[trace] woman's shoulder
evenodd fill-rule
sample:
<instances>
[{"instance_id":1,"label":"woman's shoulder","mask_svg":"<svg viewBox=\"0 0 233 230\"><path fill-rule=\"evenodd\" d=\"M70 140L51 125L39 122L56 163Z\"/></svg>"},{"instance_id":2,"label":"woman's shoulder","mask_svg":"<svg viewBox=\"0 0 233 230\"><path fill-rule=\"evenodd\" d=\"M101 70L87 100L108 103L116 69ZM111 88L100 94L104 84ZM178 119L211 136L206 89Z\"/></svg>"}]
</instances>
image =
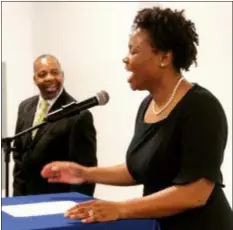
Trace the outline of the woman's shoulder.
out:
<instances>
[{"instance_id":1,"label":"woman's shoulder","mask_svg":"<svg viewBox=\"0 0 233 230\"><path fill-rule=\"evenodd\" d=\"M193 111L200 110L203 112L209 110L213 112L215 111L219 111L223 112L223 107L220 101L211 91L204 87L196 83L195 83L188 93L184 96L182 106L183 104L182 108L186 110L191 112Z\"/></svg>"}]
</instances>

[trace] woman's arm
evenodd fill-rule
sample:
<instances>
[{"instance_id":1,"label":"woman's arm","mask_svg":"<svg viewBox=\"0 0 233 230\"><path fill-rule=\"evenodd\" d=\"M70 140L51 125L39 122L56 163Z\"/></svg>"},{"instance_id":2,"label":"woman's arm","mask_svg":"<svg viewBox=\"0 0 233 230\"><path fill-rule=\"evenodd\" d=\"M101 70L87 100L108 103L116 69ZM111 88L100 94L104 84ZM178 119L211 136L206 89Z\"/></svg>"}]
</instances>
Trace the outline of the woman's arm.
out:
<instances>
[{"instance_id":1,"label":"woman's arm","mask_svg":"<svg viewBox=\"0 0 233 230\"><path fill-rule=\"evenodd\" d=\"M93 167L87 168L86 174L85 177L89 183L94 183L92 182L109 185L126 186L135 185L136 183L128 171L126 164L121 164L119 165L107 167Z\"/></svg>"},{"instance_id":2,"label":"woman's arm","mask_svg":"<svg viewBox=\"0 0 233 230\"><path fill-rule=\"evenodd\" d=\"M85 182L88 183L97 183L109 185L128 186L132 185L136 185L136 181L132 177L128 171L126 164L119 165L107 167L87 167L73 162L55 161L45 165L41 172L42 177L47 179L51 183L58 183L77 184L81 184Z\"/></svg>"},{"instance_id":3,"label":"woman's arm","mask_svg":"<svg viewBox=\"0 0 233 230\"><path fill-rule=\"evenodd\" d=\"M201 179L193 183L186 185L178 186L176 185L160 191L151 195L140 198L135 199L122 202L119 204L121 208L121 219L136 218L156 218L169 216L174 215L189 209L197 207L204 206L206 203L214 187L213 183L205 179Z\"/></svg>"}]
</instances>

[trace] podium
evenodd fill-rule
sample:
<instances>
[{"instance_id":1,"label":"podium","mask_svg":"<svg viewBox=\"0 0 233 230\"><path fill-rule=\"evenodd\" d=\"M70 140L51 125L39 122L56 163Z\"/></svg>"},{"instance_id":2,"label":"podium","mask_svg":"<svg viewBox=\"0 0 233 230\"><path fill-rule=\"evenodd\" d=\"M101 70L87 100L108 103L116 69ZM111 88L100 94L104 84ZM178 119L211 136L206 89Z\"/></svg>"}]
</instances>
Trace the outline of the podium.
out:
<instances>
[{"instance_id":1,"label":"podium","mask_svg":"<svg viewBox=\"0 0 233 230\"><path fill-rule=\"evenodd\" d=\"M160 230L158 223L155 219L137 219L121 220L109 222L99 223L84 224L79 220L73 220L65 218L63 214L56 214L36 216L24 217L15 217L7 213L2 210L2 230ZM10 205L25 204L44 202L59 201L74 201L78 203L86 201L93 199L94 198L85 195L73 192L75 193L48 194L43 195L23 196L2 198L2 206ZM23 212L25 210L20 210Z\"/></svg>"}]
</instances>

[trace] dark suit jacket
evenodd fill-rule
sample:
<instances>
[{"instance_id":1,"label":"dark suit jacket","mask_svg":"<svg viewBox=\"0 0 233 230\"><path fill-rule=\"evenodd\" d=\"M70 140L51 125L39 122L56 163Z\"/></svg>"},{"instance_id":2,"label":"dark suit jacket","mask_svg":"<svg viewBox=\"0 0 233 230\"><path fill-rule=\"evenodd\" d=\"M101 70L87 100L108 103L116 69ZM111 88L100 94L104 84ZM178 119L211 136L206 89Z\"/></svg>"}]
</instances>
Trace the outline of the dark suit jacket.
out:
<instances>
[{"instance_id":1,"label":"dark suit jacket","mask_svg":"<svg viewBox=\"0 0 233 230\"><path fill-rule=\"evenodd\" d=\"M13 172L14 181L13 182L13 195L45 194L50 193L58 193L74 191L93 196L95 184L72 185L55 183L56 184L48 183L40 174L41 170L45 164L54 161L72 161L87 166L97 166L96 149L96 131L93 122L92 114L87 110L71 117L67 117L55 122L46 124L38 130L33 140L32 141L31 133L18 138L14 143L15 150L13 153L13 158L15 162L15 166ZM34 96L20 103L18 111L18 116L16 128L16 133L26 129L32 126L35 112L39 98L39 96ZM62 93L53 105L49 112L59 109L63 105L67 104L75 100L64 90Z\"/></svg>"}]
</instances>

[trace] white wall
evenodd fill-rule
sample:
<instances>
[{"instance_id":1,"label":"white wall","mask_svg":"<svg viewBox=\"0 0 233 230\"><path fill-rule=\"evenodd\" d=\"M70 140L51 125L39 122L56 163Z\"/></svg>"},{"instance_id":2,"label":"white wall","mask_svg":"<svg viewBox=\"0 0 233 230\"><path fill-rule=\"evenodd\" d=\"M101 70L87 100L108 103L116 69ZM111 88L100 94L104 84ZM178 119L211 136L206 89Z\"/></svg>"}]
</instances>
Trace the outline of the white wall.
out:
<instances>
[{"instance_id":1,"label":"white wall","mask_svg":"<svg viewBox=\"0 0 233 230\"><path fill-rule=\"evenodd\" d=\"M9 60L20 60L21 72L22 77L18 81L23 79L28 89L26 93L22 88L13 88L11 83L15 78L16 72L16 64L12 65L11 74L8 73L9 80L9 88L17 92L17 98L13 94L8 99L11 108L9 118L12 122L15 118L15 114L18 101L32 93L34 89L31 85L31 65L34 58L42 53L51 53L59 57L63 65L66 78L65 86L70 93L80 100L93 95L99 90L104 89L109 92L111 99L108 105L102 108L98 107L92 109L98 134L98 157L100 165L110 165L123 162L125 158L125 153L132 136L135 117L138 105L145 94L144 92L132 92L129 88L127 82L127 76L121 60L127 52L128 35L133 18L138 8L154 4L155 3L139 3L135 2L125 3L78 3L52 2L42 3L29 3L18 3L19 10L15 17L10 17L9 21L13 19L16 29L21 25L28 25L27 32L19 35L23 38L21 50L26 50L25 54L5 52ZM223 169L228 199L232 202L232 146L231 142L232 134L232 71L231 67L232 59L232 31L231 18L232 13L230 3L167 3L160 4L180 9L186 8L188 17L194 20L200 37L199 60L198 68L192 68L192 72L184 73L186 77L207 87L215 93L222 103L227 113L229 124L229 139ZM117 200L141 195L141 186L130 188L113 188L109 186L98 186L96 190L96 196L101 198ZM18 36L12 36L14 29L8 31L5 36L18 38L10 40L19 48ZM12 133L13 126L9 122L8 129ZM208 19L205 18L208 11Z\"/></svg>"},{"instance_id":2,"label":"white wall","mask_svg":"<svg viewBox=\"0 0 233 230\"><path fill-rule=\"evenodd\" d=\"M6 92L7 104L7 131L7 137L14 134L16 115L17 117L17 110L19 102L33 94L35 89L33 86L32 79L33 42L32 25L33 5L32 3L12 2L3 2L2 5L2 62L6 62L6 81L7 87ZM11 159L10 168L12 172L13 162ZM12 184L12 177L10 177L10 184ZM10 195L13 189L10 186Z\"/></svg>"}]
</instances>

